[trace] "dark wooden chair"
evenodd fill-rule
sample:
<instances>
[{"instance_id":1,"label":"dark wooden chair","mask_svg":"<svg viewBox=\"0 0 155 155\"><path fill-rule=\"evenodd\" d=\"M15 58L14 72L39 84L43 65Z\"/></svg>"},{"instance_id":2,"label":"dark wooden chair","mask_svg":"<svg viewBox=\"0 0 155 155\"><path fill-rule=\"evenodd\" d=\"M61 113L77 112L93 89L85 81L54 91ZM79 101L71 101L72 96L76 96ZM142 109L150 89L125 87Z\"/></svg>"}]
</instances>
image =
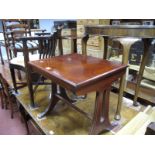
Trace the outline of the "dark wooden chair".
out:
<instances>
[{"instance_id":1,"label":"dark wooden chair","mask_svg":"<svg viewBox=\"0 0 155 155\"><path fill-rule=\"evenodd\" d=\"M4 104L6 106L6 110L8 105L9 105L11 114L11 118L13 118L14 108L13 109L13 104L15 104L16 100L15 102L15 97L13 93L13 90L9 85L6 80L2 75L0 72L0 76L1 90L1 95L2 99L1 97L2 102L1 100L2 103L4 108Z\"/></svg>"},{"instance_id":2,"label":"dark wooden chair","mask_svg":"<svg viewBox=\"0 0 155 155\"><path fill-rule=\"evenodd\" d=\"M42 59L55 56L55 51L57 43L57 38L56 40L57 35L56 31L55 33L47 36L39 36L21 37L17 38L17 40L21 41L23 45L23 58L22 65L20 64L17 66L17 64L11 63L10 64L10 69L14 86L15 90L17 91L16 81L14 68L17 67L21 67L19 68L26 73L28 72L28 62L34 60ZM29 51L27 44L28 41L37 41L38 43L38 53L30 56ZM41 76L35 73L33 73L31 77L31 79L36 86L34 90L35 91L38 85L43 84L50 84L44 82L44 77ZM30 79L27 77L27 73L26 75L26 81L27 83Z\"/></svg>"},{"instance_id":3,"label":"dark wooden chair","mask_svg":"<svg viewBox=\"0 0 155 155\"><path fill-rule=\"evenodd\" d=\"M11 116L12 120L14 117L14 112L19 112L19 113L21 117L23 123L24 122L26 129L28 135L29 133L28 121L30 118L29 114L28 116L25 110L21 105L16 98L15 94L14 93L14 89L11 88L6 80L0 72L0 94L2 106L3 110L4 108L7 109L9 105Z\"/></svg>"},{"instance_id":4,"label":"dark wooden chair","mask_svg":"<svg viewBox=\"0 0 155 155\"><path fill-rule=\"evenodd\" d=\"M4 36L6 47L9 54L11 60L14 57L16 57L18 52L23 52L23 47L22 43L16 40L17 37L27 36L31 36L31 32L29 24L29 20L12 19L6 19L8 20L4 19L6 20L2 20L2 23ZM29 51L33 51L32 52L37 50L38 49L38 45L34 42L28 42Z\"/></svg>"}]
</instances>

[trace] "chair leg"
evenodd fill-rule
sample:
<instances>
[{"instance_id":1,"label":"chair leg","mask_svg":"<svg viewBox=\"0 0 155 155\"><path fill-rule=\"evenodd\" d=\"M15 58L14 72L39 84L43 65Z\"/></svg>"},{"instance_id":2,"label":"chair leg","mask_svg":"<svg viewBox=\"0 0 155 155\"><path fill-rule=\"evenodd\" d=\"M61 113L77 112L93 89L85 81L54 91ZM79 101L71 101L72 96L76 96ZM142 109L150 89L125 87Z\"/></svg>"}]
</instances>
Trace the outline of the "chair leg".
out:
<instances>
[{"instance_id":1,"label":"chair leg","mask_svg":"<svg viewBox=\"0 0 155 155\"><path fill-rule=\"evenodd\" d=\"M17 89L16 82L15 72L14 68L12 68L10 67L11 76L12 78L13 86L15 90L16 94L17 93Z\"/></svg>"},{"instance_id":2,"label":"chair leg","mask_svg":"<svg viewBox=\"0 0 155 155\"><path fill-rule=\"evenodd\" d=\"M4 109L4 102L3 98L4 100L3 90L1 88L0 92L0 96L1 104L1 108Z\"/></svg>"},{"instance_id":3,"label":"chair leg","mask_svg":"<svg viewBox=\"0 0 155 155\"><path fill-rule=\"evenodd\" d=\"M17 75L19 80L22 80L21 72L18 70L17 71Z\"/></svg>"},{"instance_id":4,"label":"chair leg","mask_svg":"<svg viewBox=\"0 0 155 155\"><path fill-rule=\"evenodd\" d=\"M21 115L25 125L28 136L30 133L28 125L28 118L23 107L20 105L19 106L19 111ZM19 102L19 104L20 104L20 103Z\"/></svg>"},{"instance_id":5,"label":"chair leg","mask_svg":"<svg viewBox=\"0 0 155 155\"><path fill-rule=\"evenodd\" d=\"M14 111L13 104L15 103L14 98L15 97L10 94L11 95L7 96L5 95L6 108L7 110L7 106L8 104L10 109L11 119L15 118L14 117L14 114L13 116Z\"/></svg>"},{"instance_id":6,"label":"chair leg","mask_svg":"<svg viewBox=\"0 0 155 155\"><path fill-rule=\"evenodd\" d=\"M13 101L12 98L11 100L9 96L8 100L10 107L11 118L12 120L14 116L13 115L13 111L14 113L13 109L14 111L13 106Z\"/></svg>"},{"instance_id":7,"label":"chair leg","mask_svg":"<svg viewBox=\"0 0 155 155\"><path fill-rule=\"evenodd\" d=\"M4 107L7 111L8 107L8 102L7 97L3 91L3 94L4 98L3 99Z\"/></svg>"}]
</instances>

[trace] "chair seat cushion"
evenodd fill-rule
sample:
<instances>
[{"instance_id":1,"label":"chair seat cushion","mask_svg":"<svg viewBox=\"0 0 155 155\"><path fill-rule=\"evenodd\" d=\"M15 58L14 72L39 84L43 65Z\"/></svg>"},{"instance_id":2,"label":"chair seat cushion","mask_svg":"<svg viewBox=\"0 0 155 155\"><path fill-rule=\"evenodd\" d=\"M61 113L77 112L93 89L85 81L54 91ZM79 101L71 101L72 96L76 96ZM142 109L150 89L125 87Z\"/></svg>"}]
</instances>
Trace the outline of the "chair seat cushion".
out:
<instances>
[{"instance_id":1,"label":"chair seat cushion","mask_svg":"<svg viewBox=\"0 0 155 155\"><path fill-rule=\"evenodd\" d=\"M36 47L38 47L38 43L36 42L28 41L27 44L28 49L38 48ZM15 44L15 48L18 49L23 49L23 43L21 42L16 42Z\"/></svg>"},{"instance_id":2,"label":"chair seat cushion","mask_svg":"<svg viewBox=\"0 0 155 155\"><path fill-rule=\"evenodd\" d=\"M18 56L10 60L10 64L12 64L20 66L25 67L24 60L24 56L20 55L21 56ZM30 61L39 60L39 54L31 54L30 52L29 57L29 59Z\"/></svg>"}]
</instances>

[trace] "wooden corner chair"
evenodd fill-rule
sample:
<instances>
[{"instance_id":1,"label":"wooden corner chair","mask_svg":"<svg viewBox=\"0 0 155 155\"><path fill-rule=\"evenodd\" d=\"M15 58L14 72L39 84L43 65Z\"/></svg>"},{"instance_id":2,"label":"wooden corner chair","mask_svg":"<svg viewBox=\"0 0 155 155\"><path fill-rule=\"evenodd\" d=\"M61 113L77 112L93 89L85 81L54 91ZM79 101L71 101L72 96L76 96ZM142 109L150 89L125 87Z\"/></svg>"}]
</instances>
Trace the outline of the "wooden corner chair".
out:
<instances>
[{"instance_id":1,"label":"wooden corner chair","mask_svg":"<svg viewBox=\"0 0 155 155\"><path fill-rule=\"evenodd\" d=\"M17 87L18 82L17 82L15 74L15 69L17 68L25 72L25 74L28 70L27 71L28 66L28 62L30 61L42 59L50 57L55 56L56 43L56 33L52 34L54 35L43 36L39 36L21 37L17 38L17 40L21 41L23 46L23 56L20 56L19 60L18 58L16 58L11 60L9 64L11 75L14 87L16 92L19 87ZM31 54L29 50L27 42L29 42L30 41L37 41L38 43L38 52L35 54ZM33 74L32 75L32 80L35 85L36 83L36 89L39 84L47 84L41 79L45 79L39 75L35 73ZM26 76L26 85L29 79Z\"/></svg>"}]
</instances>

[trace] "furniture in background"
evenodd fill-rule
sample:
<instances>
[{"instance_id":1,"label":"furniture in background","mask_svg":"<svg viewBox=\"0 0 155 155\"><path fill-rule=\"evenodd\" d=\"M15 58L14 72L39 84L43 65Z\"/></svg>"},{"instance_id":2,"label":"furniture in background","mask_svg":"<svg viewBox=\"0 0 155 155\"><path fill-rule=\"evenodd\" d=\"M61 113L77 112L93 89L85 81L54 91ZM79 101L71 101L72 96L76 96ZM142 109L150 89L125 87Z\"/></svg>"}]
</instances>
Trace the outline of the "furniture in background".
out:
<instances>
[{"instance_id":1,"label":"furniture in background","mask_svg":"<svg viewBox=\"0 0 155 155\"><path fill-rule=\"evenodd\" d=\"M31 36L31 32L29 24L29 20L11 19L4 19L6 20L2 20L4 36L5 39L6 49L10 56L9 65L12 79L15 90L17 93L17 89L21 88L25 86L26 86L26 82L21 81L21 73L19 71L18 74L18 78L20 81L17 82L15 74L15 70L21 71L25 71L24 56L23 58L24 47L22 41L17 39L17 38L22 37L29 37ZM30 59L38 59L37 49L38 51L38 47L39 49L37 41L34 41L36 42L29 40L31 41L27 42L28 51L26 51L30 53ZM35 55L34 53L35 51Z\"/></svg>"},{"instance_id":2,"label":"furniture in background","mask_svg":"<svg viewBox=\"0 0 155 155\"><path fill-rule=\"evenodd\" d=\"M121 46L121 50L119 47L114 51L120 50L122 51L123 50L129 53L129 60L127 60L129 63L129 73L127 76L128 81L131 83L135 83L136 81L137 76L136 75L139 70L139 67L141 62L144 49L143 43L141 39L139 38L126 38L128 37L122 38L116 38L112 39L112 42L117 42L118 44L116 45ZM154 85L150 85L151 81L155 81L154 75L155 69L155 53L154 40L149 48L149 56L146 65L143 75L143 79L141 83L142 86L146 88L155 89ZM154 25L154 19L114 19L116 20L111 20L111 24L120 25ZM120 54L116 56L112 56L111 60L116 60L121 61L122 53L118 53ZM113 45L112 48L110 49L113 49Z\"/></svg>"},{"instance_id":3,"label":"furniture in background","mask_svg":"<svg viewBox=\"0 0 155 155\"><path fill-rule=\"evenodd\" d=\"M7 80L5 78L7 77L4 77L3 73L0 73L0 77L1 93L1 103L3 103L2 108L2 109L6 108L4 109L10 109L11 116L12 120L14 118L14 114L15 112L19 112L19 113L21 117L21 121L23 121L28 135L29 133L28 121L32 118L26 113L26 112L23 107L16 98L16 94L15 96L13 88L9 85L9 84Z\"/></svg>"},{"instance_id":4,"label":"furniture in background","mask_svg":"<svg viewBox=\"0 0 155 155\"><path fill-rule=\"evenodd\" d=\"M76 28L72 28L66 29L63 28L61 34L62 41L64 54L66 54L70 52L71 50L73 53L77 53L77 39L81 39L81 38L77 36L77 30Z\"/></svg>"},{"instance_id":5,"label":"furniture in background","mask_svg":"<svg viewBox=\"0 0 155 155\"><path fill-rule=\"evenodd\" d=\"M2 65L4 65L4 61L5 57L4 59L5 53L3 53L3 49L1 48L5 47L5 42L3 32L2 30L0 33L0 57ZM7 60L9 60L9 57L7 52L6 51Z\"/></svg>"},{"instance_id":6,"label":"furniture in background","mask_svg":"<svg viewBox=\"0 0 155 155\"><path fill-rule=\"evenodd\" d=\"M40 28L39 23L39 19L29 19L30 30L31 29L39 29Z\"/></svg>"},{"instance_id":7,"label":"furniture in background","mask_svg":"<svg viewBox=\"0 0 155 155\"><path fill-rule=\"evenodd\" d=\"M76 20L55 20L54 23L54 28L57 29L60 27L67 28L76 28Z\"/></svg>"},{"instance_id":8,"label":"furniture in background","mask_svg":"<svg viewBox=\"0 0 155 155\"><path fill-rule=\"evenodd\" d=\"M108 47L108 41L109 37L124 37L122 38L126 37L141 38L144 44L144 51L141 64L140 66L139 73L137 80L137 84L135 89L135 93L134 100L133 104L136 105L140 84L145 66L148 58L149 52L149 48L155 36L155 26L134 25L125 25L121 26L117 25L111 25L107 26L85 26L86 40L85 38L84 46L85 48L82 50L86 51L86 47L87 41L89 37L89 35L102 36L104 39L104 59L106 59L108 54L107 45ZM120 84L121 86L120 90L119 91L119 96L118 105L115 117L116 119L120 119L120 113L123 95L124 88L125 84L125 75L121 80ZM127 64L129 58L129 53L125 51L123 51L123 58L122 62L126 64Z\"/></svg>"},{"instance_id":9,"label":"furniture in background","mask_svg":"<svg viewBox=\"0 0 155 155\"><path fill-rule=\"evenodd\" d=\"M2 47L5 47L5 45L3 33L2 23L2 19L0 19L0 57L2 65L4 65L4 59L3 58L4 56ZM6 54L7 54L7 53L6 52Z\"/></svg>"},{"instance_id":10,"label":"furniture in background","mask_svg":"<svg viewBox=\"0 0 155 155\"><path fill-rule=\"evenodd\" d=\"M4 101L4 97L3 99L4 95L4 91L1 81L0 84L0 98L1 108L4 109L5 108L6 110L6 105Z\"/></svg>"},{"instance_id":11,"label":"furniture in background","mask_svg":"<svg viewBox=\"0 0 155 155\"><path fill-rule=\"evenodd\" d=\"M76 22L77 24L76 20L60 20L56 21L58 20L54 21L54 29L57 31L59 31L59 34L60 38L58 40L58 46L60 53L66 54L70 53L71 50L74 53L78 52L77 51L77 29Z\"/></svg>"},{"instance_id":12,"label":"furniture in background","mask_svg":"<svg viewBox=\"0 0 155 155\"><path fill-rule=\"evenodd\" d=\"M98 36L94 36L92 37L90 36L87 43L87 54L93 56L102 58L103 54L103 48L104 46L102 38ZM77 36L84 36L85 34L85 26L90 25L94 26L97 25L109 25L110 23L110 19L77 19ZM79 39L77 40L77 44L78 52L81 53L82 53L82 45L83 47L81 40Z\"/></svg>"},{"instance_id":13,"label":"furniture in background","mask_svg":"<svg viewBox=\"0 0 155 155\"><path fill-rule=\"evenodd\" d=\"M13 90L9 85L6 80L0 72L0 77L1 91L1 97L3 98L1 98L3 106L1 107L4 107L5 105L6 110L9 105L11 116L11 118L15 117L13 116L14 110L14 104L16 104L16 100L14 94L13 95Z\"/></svg>"}]
</instances>

